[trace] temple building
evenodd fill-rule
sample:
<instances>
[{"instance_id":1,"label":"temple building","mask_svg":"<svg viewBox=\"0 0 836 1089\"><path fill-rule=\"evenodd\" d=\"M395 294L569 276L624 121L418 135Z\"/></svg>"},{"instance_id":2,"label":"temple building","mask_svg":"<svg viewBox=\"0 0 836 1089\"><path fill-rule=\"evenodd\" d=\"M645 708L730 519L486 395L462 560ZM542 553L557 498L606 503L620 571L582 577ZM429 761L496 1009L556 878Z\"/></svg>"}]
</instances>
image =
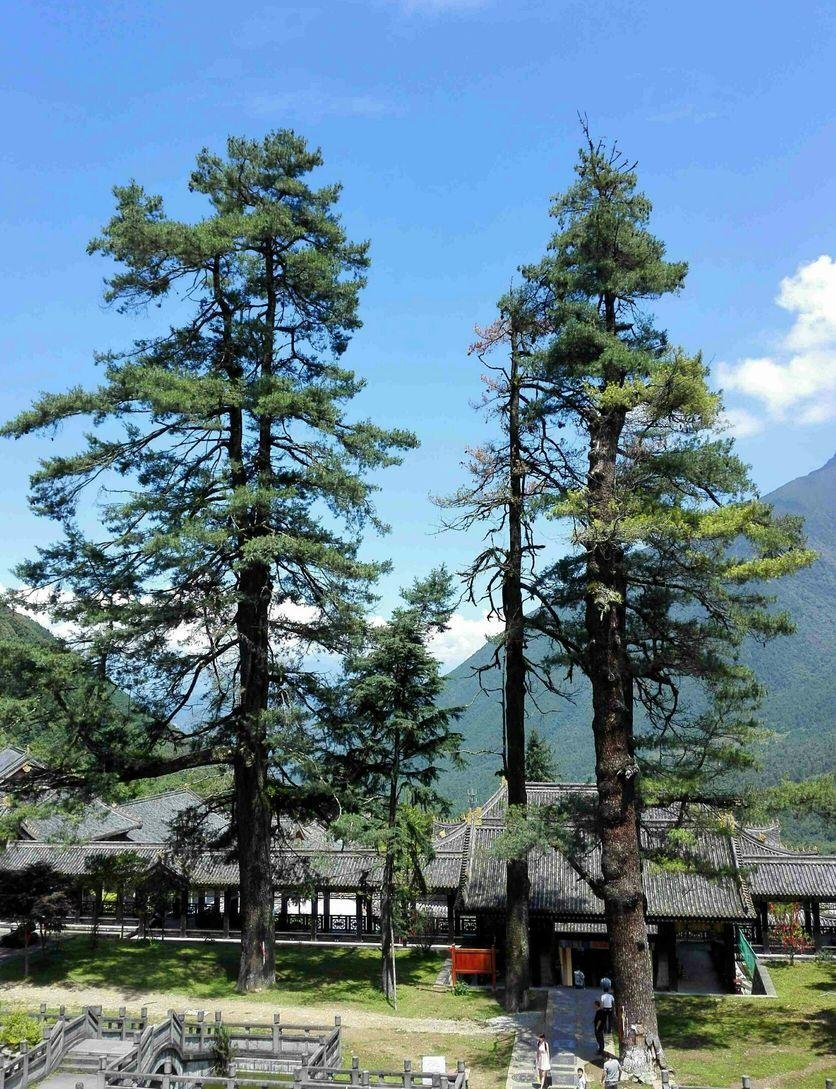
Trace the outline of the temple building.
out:
<instances>
[{"instance_id":1,"label":"temple building","mask_svg":"<svg viewBox=\"0 0 836 1089\"><path fill-rule=\"evenodd\" d=\"M728 830L697 830L689 869L670 869L645 861L644 891L656 985L660 989L688 988L689 955L696 944L711 957L720 991L734 989L735 949L743 934L759 949L775 944L776 905L795 904L813 949L836 941L836 857L794 851L780 844L780 828L744 828L730 820ZM137 927L130 894L121 903L90 878L97 859L130 851L170 889L164 908L149 925L172 935L235 936L238 926L238 864L221 850L205 850L179 858L170 841L171 826L186 812L201 807L202 799L188 789L179 789L114 805L93 801L74 819L59 815L23 821L17 837L0 851L0 881L38 861L75 880L78 924L89 922L94 912L120 918L120 926ZM313 823L277 828L275 864L277 935L285 939L376 940L382 857L372 849L338 841L323 826ZM466 943L503 947L506 865L493 847L505 828L507 798L504 783L485 804L459 820L435 824L432 859L424 866L425 893L419 895L414 925L402 938L437 944ZM601 881L599 845L576 840L571 856L557 847L537 848L529 854L533 982L570 984L577 969L592 979L606 974L608 955L603 902L593 889ZM586 784L528 783L528 805L558 807L570 812L594 801L594 789ZM642 838L649 852L658 844L677 815L653 808L643 815ZM4 779L25 773L30 758L16 749L0 750L0 797ZM226 831L224 817L210 813L206 819L210 841Z\"/></svg>"}]
</instances>

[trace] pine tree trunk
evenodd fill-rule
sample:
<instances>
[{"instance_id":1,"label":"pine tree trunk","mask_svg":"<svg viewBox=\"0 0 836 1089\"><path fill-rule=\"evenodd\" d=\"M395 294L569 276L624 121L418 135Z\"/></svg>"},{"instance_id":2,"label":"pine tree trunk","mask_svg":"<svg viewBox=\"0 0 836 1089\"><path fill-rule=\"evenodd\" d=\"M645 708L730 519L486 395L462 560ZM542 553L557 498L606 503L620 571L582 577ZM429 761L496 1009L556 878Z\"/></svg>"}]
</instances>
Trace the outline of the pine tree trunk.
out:
<instances>
[{"instance_id":1,"label":"pine tree trunk","mask_svg":"<svg viewBox=\"0 0 836 1089\"><path fill-rule=\"evenodd\" d=\"M238 712L238 748L233 762L238 853L240 874L240 903L242 947L237 988L241 992L255 991L273 985L275 976L274 891L272 851L273 815L268 785L268 754L263 716L269 702L268 610L270 599L269 572L263 564L251 564L242 572L237 620L241 669L241 685Z\"/></svg>"},{"instance_id":2,"label":"pine tree trunk","mask_svg":"<svg viewBox=\"0 0 836 1089\"><path fill-rule=\"evenodd\" d=\"M522 573L522 532L524 473L520 447L519 388L516 335L512 334L509 382L509 476L510 494L508 506L509 545L503 575L502 596L505 631L504 645L505 667L504 702L505 736L505 768L509 806L526 807L525 740L525 693L526 671L524 652L524 619L521 583ZM505 1007L511 1013L525 1007L530 979L529 926L529 881L527 857L508 860L506 867L506 922Z\"/></svg>"},{"instance_id":3,"label":"pine tree trunk","mask_svg":"<svg viewBox=\"0 0 836 1089\"><path fill-rule=\"evenodd\" d=\"M389 836L387 844L381 891L381 982L383 993L388 1001L397 1009L397 990L394 927L395 866L393 837L396 829L400 770L400 730L395 728L393 740L393 763L390 776L387 821Z\"/></svg>"},{"instance_id":4,"label":"pine tree trunk","mask_svg":"<svg viewBox=\"0 0 836 1089\"><path fill-rule=\"evenodd\" d=\"M633 735L633 694L626 644L626 575L624 550L603 535L587 551L587 597L585 617L589 649L588 671L593 693L593 722L605 909L614 983L616 1028L623 1027L621 1057L627 1071L646 1069L650 1061L645 1049L630 1045L630 1027L640 1023L648 1034L658 1035L652 976L652 968L645 920L639 836L639 808ZM604 416L591 435L588 484L593 524L604 525L611 519L616 481L616 452L624 417L615 412Z\"/></svg>"},{"instance_id":5,"label":"pine tree trunk","mask_svg":"<svg viewBox=\"0 0 836 1089\"><path fill-rule=\"evenodd\" d=\"M397 1010L397 989L392 891L394 880L394 866L391 854L387 851L381 893L381 986L387 1001Z\"/></svg>"},{"instance_id":6,"label":"pine tree trunk","mask_svg":"<svg viewBox=\"0 0 836 1089\"><path fill-rule=\"evenodd\" d=\"M275 951L273 906L274 894L271 853L272 828L271 809L266 793L266 754L253 763L248 755L236 756L234 767L236 810L239 848L241 935L241 956L237 986L239 992L252 992L271 986L275 979Z\"/></svg>"},{"instance_id":7,"label":"pine tree trunk","mask_svg":"<svg viewBox=\"0 0 836 1089\"><path fill-rule=\"evenodd\" d=\"M272 811L268 789L268 758L263 717L270 701L269 613L272 594L270 570L265 563L249 560L242 568L239 580L239 600L235 620L238 638L240 689L236 714L236 751L234 766L235 811L240 879L241 955L237 988L240 992L256 991L275 983L274 889L272 855ZM257 447L253 464L247 463L244 438L244 414L238 406L229 410L228 450L231 482L235 489L247 489L255 485L272 486L271 429L268 417L259 418ZM233 312L221 289L220 266L216 261L214 272L215 295L223 317L224 333L221 348L225 369L232 379L240 382L242 371L233 349ZM250 543L269 533L269 512L257 503L240 514L235 527L239 559L244 556ZM265 254L265 281L268 300L261 370L265 376L272 372L273 331L275 318L275 286L272 255Z\"/></svg>"}]
</instances>

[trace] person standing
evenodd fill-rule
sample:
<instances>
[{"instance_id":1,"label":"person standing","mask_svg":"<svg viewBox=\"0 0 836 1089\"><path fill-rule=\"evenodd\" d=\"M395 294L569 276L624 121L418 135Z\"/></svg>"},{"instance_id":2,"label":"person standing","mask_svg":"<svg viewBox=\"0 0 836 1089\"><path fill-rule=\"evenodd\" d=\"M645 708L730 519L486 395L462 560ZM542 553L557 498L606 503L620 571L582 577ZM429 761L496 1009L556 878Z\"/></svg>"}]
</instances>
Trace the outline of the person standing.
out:
<instances>
[{"instance_id":1,"label":"person standing","mask_svg":"<svg viewBox=\"0 0 836 1089\"><path fill-rule=\"evenodd\" d=\"M605 1089L612 1089L617 1086L620 1080L621 1068L619 1060L610 1052L606 1052L603 1066L602 1077L602 1083Z\"/></svg>"},{"instance_id":2,"label":"person standing","mask_svg":"<svg viewBox=\"0 0 836 1089\"><path fill-rule=\"evenodd\" d=\"M551 1072L550 1053L549 1045L544 1034L541 1033L538 1039L536 1051L536 1068L538 1077L539 1089L550 1089L552 1078Z\"/></svg>"},{"instance_id":3,"label":"person standing","mask_svg":"<svg viewBox=\"0 0 836 1089\"><path fill-rule=\"evenodd\" d=\"M583 1067L577 1067L576 1084L575 1089L587 1089L587 1078Z\"/></svg>"},{"instance_id":4,"label":"person standing","mask_svg":"<svg viewBox=\"0 0 836 1089\"><path fill-rule=\"evenodd\" d=\"M601 994L600 1003L606 1015L605 1032L609 1034L613 1033L614 996L609 990L605 989Z\"/></svg>"},{"instance_id":5,"label":"person standing","mask_svg":"<svg viewBox=\"0 0 836 1089\"><path fill-rule=\"evenodd\" d=\"M595 1006L593 1028L597 1046L597 1055L604 1055L605 1032L605 1028L607 1020L607 1015L600 1001L596 1000L594 1004Z\"/></svg>"}]
</instances>

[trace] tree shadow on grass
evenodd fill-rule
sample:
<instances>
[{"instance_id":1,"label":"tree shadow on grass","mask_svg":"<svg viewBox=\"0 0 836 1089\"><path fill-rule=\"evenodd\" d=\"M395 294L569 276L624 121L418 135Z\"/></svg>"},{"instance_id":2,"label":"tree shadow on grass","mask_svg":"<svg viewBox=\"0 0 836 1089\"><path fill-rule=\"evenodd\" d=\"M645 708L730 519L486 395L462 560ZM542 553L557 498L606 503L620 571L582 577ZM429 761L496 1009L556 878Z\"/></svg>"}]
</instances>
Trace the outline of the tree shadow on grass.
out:
<instances>
[{"instance_id":1,"label":"tree shadow on grass","mask_svg":"<svg viewBox=\"0 0 836 1089\"><path fill-rule=\"evenodd\" d=\"M126 941L102 938L94 951L86 937L68 939L45 960L32 961L30 981L37 985L63 985L73 988L115 988L131 998L150 991L177 993L196 1001L227 998L235 994L240 947L221 943L179 943L175 941ZM300 1005L345 1001L386 1008L378 986L380 955L378 949L305 945L277 947L276 985L259 996L267 1001L279 994L290 996ZM442 963L438 954L414 949L398 951L398 976L401 987L431 985ZM19 981L21 970L15 980L13 963L1 966L0 980Z\"/></svg>"},{"instance_id":2,"label":"tree shadow on grass","mask_svg":"<svg viewBox=\"0 0 836 1089\"><path fill-rule=\"evenodd\" d=\"M721 1050L733 1043L766 1047L782 1047L789 1041L795 1046L804 1047L811 1055L827 1055L831 1050L836 1031L836 1015L830 1006L802 1011L768 999L745 1000L733 999L675 999L671 996L660 1003L660 1034L666 1046L681 1050Z\"/></svg>"}]
</instances>

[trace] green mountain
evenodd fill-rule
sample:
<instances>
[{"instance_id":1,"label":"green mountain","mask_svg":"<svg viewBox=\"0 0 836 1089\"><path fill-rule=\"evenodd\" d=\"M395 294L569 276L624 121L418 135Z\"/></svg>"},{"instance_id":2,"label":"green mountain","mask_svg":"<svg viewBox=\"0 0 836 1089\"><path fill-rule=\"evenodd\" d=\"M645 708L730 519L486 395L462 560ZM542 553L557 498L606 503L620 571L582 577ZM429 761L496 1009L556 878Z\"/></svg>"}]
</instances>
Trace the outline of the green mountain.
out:
<instances>
[{"instance_id":1,"label":"green mountain","mask_svg":"<svg viewBox=\"0 0 836 1089\"><path fill-rule=\"evenodd\" d=\"M45 628L30 618L14 611L0 603L0 641L7 640L20 639L31 642L48 643L54 641L54 636Z\"/></svg>"},{"instance_id":2,"label":"green mountain","mask_svg":"<svg viewBox=\"0 0 836 1089\"><path fill-rule=\"evenodd\" d=\"M764 749L762 780L766 785L787 776L798 780L836 767L836 729L834 725L836 702L836 677L833 666L833 652L836 645L836 455L820 469L792 481L765 497L780 512L803 516L810 545L820 553L820 558L809 568L784 579L775 586L776 606L789 611L797 627L795 634L764 647L750 646L746 658L768 690L764 706L764 720L775 735ZM447 675L444 701L447 706L463 705L467 708L458 726L464 737L466 768L444 770L442 788L458 808L467 804L471 796L482 802L495 788L500 759L502 713L497 669L482 675L482 685L495 691L483 692L475 670L489 663L495 648L488 643ZM555 748L562 778L584 782L593 775L594 757L590 726L591 700L588 687L582 678L575 683L570 699L561 698L536 685L528 706L527 725L538 729ZM545 648L529 647L532 657L543 656Z\"/></svg>"}]
</instances>

